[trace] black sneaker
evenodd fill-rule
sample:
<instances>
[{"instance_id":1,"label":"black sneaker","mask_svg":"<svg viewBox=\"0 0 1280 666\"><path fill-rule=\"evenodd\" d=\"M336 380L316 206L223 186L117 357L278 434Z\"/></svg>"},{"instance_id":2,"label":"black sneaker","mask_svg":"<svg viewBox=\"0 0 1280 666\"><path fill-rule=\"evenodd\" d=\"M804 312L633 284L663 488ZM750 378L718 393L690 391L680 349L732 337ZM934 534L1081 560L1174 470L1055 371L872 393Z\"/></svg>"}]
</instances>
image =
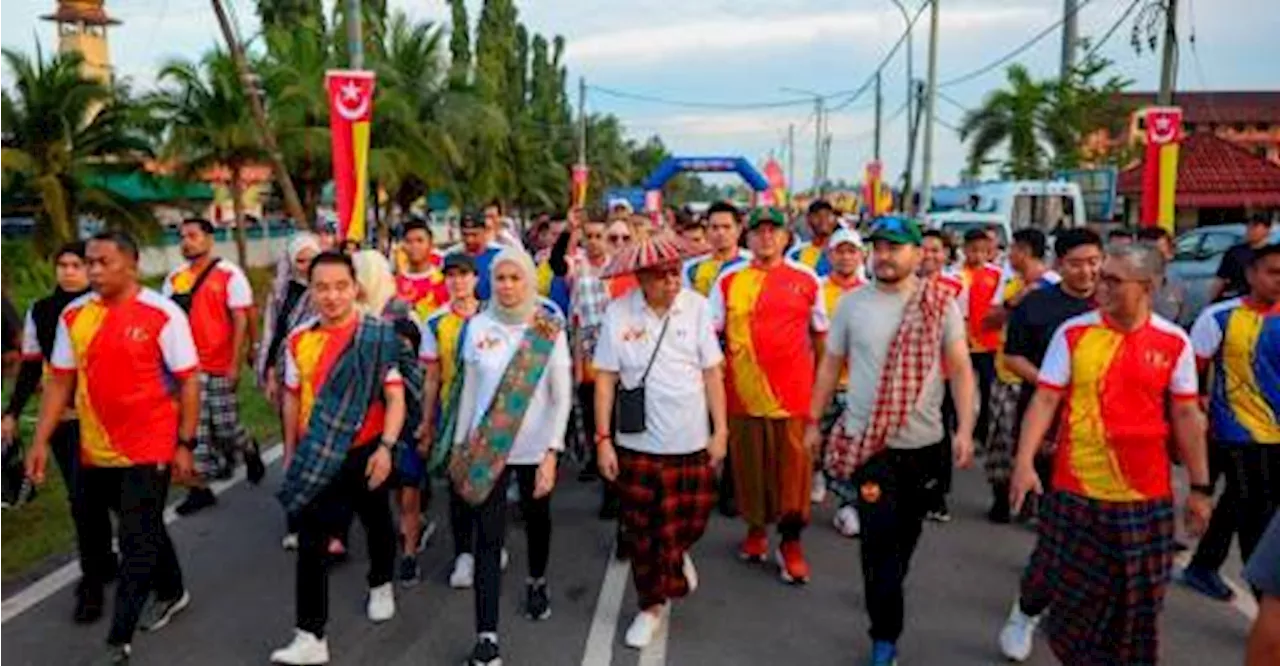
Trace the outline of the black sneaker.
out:
<instances>
[{"instance_id":1,"label":"black sneaker","mask_svg":"<svg viewBox=\"0 0 1280 666\"><path fill-rule=\"evenodd\" d=\"M419 583L420 579L420 570L417 558L413 556L403 556L400 561L398 578L401 586L407 588L413 587Z\"/></svg>"},{"instance_id":2,"label":"black sneaker","mask_svg":"<svg viewBox=\"0 0 1280 666\"><path fill-rule=\"evenodd\" d=\"M178 505L175 510L178 515L187 516L194 514L202 510L216 505L217 501L216 497L210 488L192 488L188 492L186 497L183 502Z\"/></svg>"},{"instance_id":3,"label":"black sneaker","mask_svg":"<svg viewBox=\"0 0 1280 666\"><path fill-rule=\"evenodd\" d=\"M131 647L127 644L119 646L108 645L106 650L92 663L95 666L127 666L130 662Z\"/></svg>"},{"instance_id":4,"label":"black sneaker","mask_svg":"<svg viewBox=\"0 0 1280 666\"><path fill-rule=\"evenodd\" d=\"M482 638L476 643L470 656L464 663L465 666L501 666L502 662L498 645L495 641L489 638Z\"/></svg>"},{"instance_id":5,"label":"black sneaker","mask_svg":"<svg viewBox=\"0 0 1280 666\"><path fill-rule=\"evenodd\" d=\"M544 579L539 581L532 581L527 583L526 590L525 613L526 617L534 621L543 621L551 616L549 597L546 581Z\"/></svg>"},{"instance_id":6,"label":"black sneaker","mask_svg":"<svg viewBox=\"0 0 1280 666\"><path fill-rule=\"evenodd\" d=\"M950 512L945 500L940 500L936 507L926 512L926 519L938 523L949 523L952 519Z\"/></svg>"},{"instance_id":7,"label":"black sneaker","mask_svg":"<svg viewBox=\"0 0 1280 666\"><path fill-rule=\"evenodd\" d=\"M96 622L103 614L104 594L102 584L94 584L82 579L77 585L75 591L75 606L73 614L73 621L77 624L90 624Z\"/></svg>"},{"instance_id":8,"label":"black sneaker","mask_svg":"<svg viewBox=\"0 0 1280 666\"><path fill-rule=\"evenodd\" d=\"M180 596L171 600L161 600L152 595L143 611L138 626L145 631L152 632L157 631L167 625L174 617L188 606L191 598L189 593L185 589Z\"/></svg>"},{"instance_id":9,"label":"black sneaker","mask_svg":"<svg viewBox=\"0 0 1280 666\"><path fill-rule=\"evenodd\" d=\"M259 444L256 440L252 440L250 447L244 453L244 459L246 470L246 477L249 483L257 485L261 482L265 475L265 466L261 457Z\"/></svg>"}]
</instances>

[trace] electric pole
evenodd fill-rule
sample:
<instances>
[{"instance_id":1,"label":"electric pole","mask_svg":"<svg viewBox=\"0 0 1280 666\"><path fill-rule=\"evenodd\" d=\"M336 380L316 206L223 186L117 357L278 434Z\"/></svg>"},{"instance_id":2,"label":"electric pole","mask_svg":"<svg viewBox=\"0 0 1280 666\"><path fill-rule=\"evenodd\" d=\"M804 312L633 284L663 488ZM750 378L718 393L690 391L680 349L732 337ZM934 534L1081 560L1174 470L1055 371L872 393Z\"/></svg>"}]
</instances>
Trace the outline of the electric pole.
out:
<instances>
[{"instance_id":1,"label":"electric pole","mask_svg":"<svg viewBox=\"0 0 1280 666\"><path fill-rule=\"evenodd\" d=\"M1165 9L1165 24L1160 85L1157 102L1160 106L1170 106L1173 101L1173 94L1176 83L1177 52L1177 0L1166 0Z\"/></svg>"},{"instance_id":2,"label":"electric pole","mask_svg":"<svg viewBox=\"0 0 1280 666\"><path fill-rule=\"evenodd\" d=\"M874 143L874 159L878 162L881 158L881 141L882 119L882 101L881 74L878 69L875 76L875 120Z\"/></svg>"},{"instance_id":3,"label":"electric pole","mask_svg":"<svg viewBox=\"0 0 1280 666\"><path fill-rule=\"evenodd\" d=\"M796 186L795 181L795 126L793 122L788 126L787 147L787 207L789 208L793 191Z\"/></svg>"},{"instance_id":4,"label":"electric pole","mask_svg":"<svg viewBox=\"0 0 1280 666\"><path fill-rule=\"evenodd\" d=\"M913 108L913 115L909 118L908 125L909 130L903 192L902 197L902 209L904 213L910 211L911 201L916 140L918 135L923 109L924 83L919 81L912 82L911 94L914 101Z\"/></svg>"},{"instance_id":5,"label":"electric pole","mask_svg":"<svg viewBox=\"0 0 1280 666\"><path fill-rule=\"evenodd\" d=\"M930 10L930 28L926 93L924 104L925 122L922 155L922 180L920 201L922 214L929 212L932 192L933 143L937 89L937 62L940 0L932 0Z\"/></svg>"},{"instance_id":6,"label":"electric pole","mask_svg":"<svg viewBox=\"0 0 1280 666\"><path fill-rule=\"evenodd\" d=\"M906 114L908 119L906 131L908 162L904 183L904 197L910 188L911 178L911 156L914 149L915 131L914 119L917 115L916 108L918 100L913 72L913 30L914 26L909 12L900 0L891 0L902 14L906 28L906 85L907 101ZM906 207L904 203L904 211Z\"/></svg>"},{"instance_id":7,"label":"electric pole","mask_svg":"<svg viewBox=\"0 0 1280 666\"><path fill-rule=\"evenodd\" d=\"M586 149L587 118L585 112L586 85L584 77L580 77L579 82L578 109L578 164L584 166L587 164Z\"/></svg>"},{"instance_id":8,"label":"electric pole","mask_svg":"<svg viewBox=\"0 0 1280 666\"><path fill-rule=\"evenodd\" d=\"M1068 81L1074 68L1075 50L1078 40L1078 22L1077 18L1078 12L1077 0L1064 0L1064 16L1062 32L1060 75L1060 81L1064 82Z\"/></svg>"},{"instance_id":9,"label":"electric pole","mask_svg":"<svg viewBox=\"0 0 1280 666\"><path fill-rule=\"evenodd\" d=\"M815 137L814 188L815 196L820 198L822 193L822 152L824 129L824 122L823 117L824 113L822 96L815 96Z\"/></svg>"},{"instance_id":10,"label":"electric pole","mask_svg":"<svg viewBox=\"0 0 1280 666\"><path fill-rule=\"evenodd\" d=\"M346 30L349 54L349 64L351 69L359 70L364 68L364 52L362 34L361 0L344 0L344 12L346 24Z\"/></svg>"},{"instance_id":11,"label":"electric pole","mask_svg":"<svg viewBox=\"0 0 1280 666\"><path fill-rule=\"evenodd\" d=\"M261 99L259 90L249 69L243 48L236 36L223 6L220 0L212 0L212 5L220 27L249 102L251 113L260 135L262 143L270 159L277 183L280 188L286 213L301 228L310 230L312 226L304 211L267 118L265 108Z\"/></svg>"}]
</instances>

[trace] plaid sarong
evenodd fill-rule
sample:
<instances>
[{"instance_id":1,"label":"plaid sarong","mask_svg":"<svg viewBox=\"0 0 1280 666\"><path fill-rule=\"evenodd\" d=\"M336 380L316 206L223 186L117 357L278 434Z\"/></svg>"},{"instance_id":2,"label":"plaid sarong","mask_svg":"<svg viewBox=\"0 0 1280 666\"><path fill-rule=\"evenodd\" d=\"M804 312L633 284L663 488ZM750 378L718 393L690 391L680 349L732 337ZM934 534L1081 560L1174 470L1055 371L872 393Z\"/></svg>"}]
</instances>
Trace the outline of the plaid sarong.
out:
<instances>
[{"instance_id":1,"label":"plaid sarong","mask_svg":"<svg viewBox=\"0 0 1280 666\"><path fill-rule=\"evenodd\" d=\"M1158 657L1158 620L1171 570L1174 548L1174 508L1170 499L1130 502L1103 502L1059 491L1044 496L1037 544L1022 581L1024 602L1028 592L1045 596L1036 602L1048 602L1048 616L1043 623L1052 651L1064 664L1123 664L1127 666L1155 665Z\"/></svg>"},{"instance_id":2,"label":"plaid sarong","mask_svg":"<svg viewBox=\"0 0 1280 666\"><path fill-rule=\"evenodd\" d=\"M939 362L944 319L948 308L958 294L958 286L950 281L942 281L935 276L923 281L906 305L901 324L889 348L876 391L876 396L869 422L859 437L830 440L826 449L824 466L829 476L836 479L848 479L865 462L887 446L888 441L905 423L922 390L929 373Z\"/></svg>"},{"instance_id":3,"label":"plaid sarong","mask_svg":"<svg viewBox=\"0 0 1280 666\"><path fill-rule=\"evenodd\" d=\"M617 451L619 470L617 488L620 500L622 526L630 547L632 571L640 608L644 609L687 594L689 590L683 574L683 557L703 534L716 499L715 475L705 451L682 455L657 455L631 451L620 447Z\"/></svg>"},{"instance_id":4,"label":"plaid sarong","mask_svg":"<svg viewBox=\"0 0 1280 666\"><path fill-rule=\"evenodd\" d=\"M985 470L988 483L995 485L1010 483L1012 463L1016 453L1018 424L1018 401L1022 385L1002 382L997 380L991 390L990 403L990 426L987 437L981 444Z\"/></svg>"},{"instance_id":5,"label":"plaid sarong","mask_svg":"<svg viewBox=\"0 0 1280 666\"><path fill-rule=\"evenodd\" d=\"M277 496L290 516L295 515L306 506L338 475L371 406L381 395L383 380L392 367L399 363L402 347L391 324L366 315L361 319L350 343L335 363L316 398L316 402Z\"/></svg>"},{"instance_id":6,"label":"plaid sarong","mask_svg":"<svg viewBox=\"0 0 1280 666\"><path fill-rule=\"evenodd\" d=\"M238 416L238 401L235 387L227 377L200 373L200 412L197 427L194 457L197 471L204 479L214 475L233 462L235 454L248 451L251 445L249 437Z\"/></svg>"}]
</instances>

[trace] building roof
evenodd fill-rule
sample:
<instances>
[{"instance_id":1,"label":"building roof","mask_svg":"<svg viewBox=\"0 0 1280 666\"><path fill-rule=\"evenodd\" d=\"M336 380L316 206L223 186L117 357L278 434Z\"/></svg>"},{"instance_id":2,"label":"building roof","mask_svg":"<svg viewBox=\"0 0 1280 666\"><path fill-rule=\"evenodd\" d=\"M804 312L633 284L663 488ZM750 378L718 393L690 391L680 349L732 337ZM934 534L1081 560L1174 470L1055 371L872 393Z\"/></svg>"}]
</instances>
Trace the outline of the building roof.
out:
<instances>
[{"instance_id":1,"label":"building roof","mask_svg":"<svg viewBox=\"0 0 1280 666\"><path fill-rule=\"evenodd\" d=\"M42 19L66 23L84 23L90 25L119 25L119 21L107 15L104 6L104 0L60 0L56 9L52 14L41 16Z\"/></svg>"},{"instance_id":2,"label":"building roof","mask_svg":"<svg viewBox=\"0 0 1280 666\"><path fill-rule=\"evenodd\" d=\"M208 201L214 198L213 189L206 183L184 181L168 176L132 172L128 173L98 173L89 175L87 179L91 185L103 187L132 202L153 203L162 203L180 201Z\"/></svg>"},{"instance_id":3,"label":"building roof","mask_svg":"<svg viewBox=\"0 0 1280 666\"><path fill-rule=\"evenodd\" d=\"M1174 94L1173 104L1183 109L1185 123L1198 124L1212 123L1229 125L1236 124L1280 124L1280 91L1181 91ZM1156 103L1156 92L1132 92L1119 94L1121 101L1134 109Z\"/></svg>"},{"instance_id":4,"label":"building roof","mask_svg":"<svg viewBox=\"0 0 1280 666\"><path fill-rule=\"evenodd\" d=\"M1249 151L1209 132L1196 132L1186 137L1180 148L1175 205L1194 208L1269 207L1280 207L1280 167ZM1139 163L1120 172L1117 187L1118 193L1135 196L1141 193L1143 164Z\"/></svg>"}]
</instances>

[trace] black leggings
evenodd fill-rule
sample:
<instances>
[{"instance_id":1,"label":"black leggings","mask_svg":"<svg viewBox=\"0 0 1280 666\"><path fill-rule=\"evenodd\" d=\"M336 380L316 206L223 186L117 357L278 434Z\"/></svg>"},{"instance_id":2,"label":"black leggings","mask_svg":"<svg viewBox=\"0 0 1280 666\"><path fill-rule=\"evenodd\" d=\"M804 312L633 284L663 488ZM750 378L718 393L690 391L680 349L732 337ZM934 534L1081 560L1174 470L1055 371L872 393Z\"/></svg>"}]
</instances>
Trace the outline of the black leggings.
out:
<instances>
[{"instance_id":1,"label":"black leggings","mask_svg":"<svg viewBox=\"0 0 1280 666\"><path fill-rule=\"evenodd\" d=\"M475 557L475 620L477 633L497 632L501 583L501 554L505 541L506 519L506 491L513 473L520 489L520 502L526 530L530 578L541 579L545 577L549 556L551 533L550 496L533 498L536 481L537 465L510 465L502 473L486 500L480 506L472 506L450 489L450 516L456 554L473 552Z\"/></svg>"}]
</instances>

